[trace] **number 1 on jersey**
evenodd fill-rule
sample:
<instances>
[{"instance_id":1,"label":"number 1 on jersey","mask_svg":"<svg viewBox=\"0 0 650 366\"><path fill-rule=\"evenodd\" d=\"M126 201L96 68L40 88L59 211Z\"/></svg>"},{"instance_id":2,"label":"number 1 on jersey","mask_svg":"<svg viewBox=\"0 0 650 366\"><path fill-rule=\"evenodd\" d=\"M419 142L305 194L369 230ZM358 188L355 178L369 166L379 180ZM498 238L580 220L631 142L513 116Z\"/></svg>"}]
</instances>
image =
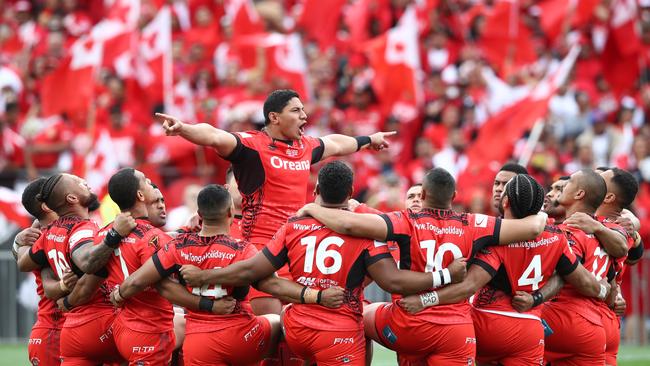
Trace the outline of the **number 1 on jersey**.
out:
<instances>
[{"instance_id":1,"label":"number 1 on jersey","mask_svg":"<svg viewBox=\"0 0 650 366\"><path fill-rule=\"evenodd\" d=\"M65 271L69 271L70 268L67 262L63 253L55 249L51 249L48 253L48 257L54 262L56 268L55 269L58 277L62 280Z\"/></svg>"},{"instance_id":2,"label":"number 1 on jersey","mask_svg":"<svg viewBox=\"0 0 650 366\"><path fill-rule=\"evenodd\" d=\"M539 284L543 279L541 261L541 255L537 254L533 258L528 266L525 270L522 275L518 280L518 286L524 286L531 285L533 291L538 290L539 288ZM533 277L530 277L532 271L533 273Z\"/></svg>"}]
</instances>

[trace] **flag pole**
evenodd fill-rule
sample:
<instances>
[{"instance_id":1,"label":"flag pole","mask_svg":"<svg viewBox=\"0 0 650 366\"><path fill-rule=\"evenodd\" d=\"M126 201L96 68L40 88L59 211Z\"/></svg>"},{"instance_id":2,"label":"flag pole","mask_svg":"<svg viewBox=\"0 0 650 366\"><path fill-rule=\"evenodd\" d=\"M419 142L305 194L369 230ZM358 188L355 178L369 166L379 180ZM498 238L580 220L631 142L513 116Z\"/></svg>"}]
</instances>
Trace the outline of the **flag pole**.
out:
<instances>
[{"instance_id":1,"label":"flag pole","mask_svg":"<svg viewBox=\"0 0 650 366\"><path fill-rule=\"evenodd\" d=\"M519 159L518 163L523 166L527 166L534 151L534 150L538 143L542 133L545 125L544 120L540 118L535 123L526 142L526 144Z\"/></svg>"}]
</instances>

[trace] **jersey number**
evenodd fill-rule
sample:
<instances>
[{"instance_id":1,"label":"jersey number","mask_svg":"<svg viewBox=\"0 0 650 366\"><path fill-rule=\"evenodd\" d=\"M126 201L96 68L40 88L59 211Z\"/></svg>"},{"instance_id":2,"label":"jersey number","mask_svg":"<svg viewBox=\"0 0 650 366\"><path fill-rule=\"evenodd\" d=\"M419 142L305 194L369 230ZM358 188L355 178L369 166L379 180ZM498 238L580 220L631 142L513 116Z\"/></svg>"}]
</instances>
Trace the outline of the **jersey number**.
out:
<instances>
[{"instance_id":1,"label":"jersey number","mask_svg":"<svg viewBox=\"0 0 650 366\"><path fill-rule=\"evenodd\" d=\"M528 266L524 271L522 275L518 280L518 286L521 287L531 285L533 291L538 290L539 288L539 284L543 279L541 260L541 255L537 254L533 258ZM532 277L530 276L532 272Z\"/></svg>"},{"instance_id":2,"label":"jersey number","mask_svg":"<svg viewBox=\"0 0 650 366\"><path fill-rule=\"evenodd\" d=\"M121 254L120 248L116 248L115 250L114 248L114 255L119 258L121 269L125 280L129 275L129 273L128 268Z\"/></svg>"},{"instance_id":3,"label":"jersey number","mask_svg":"<svg viewBox=\"0 0 650 366\"><path fill-rule=\"evenodd\" d=\"M70 267L67 262L63 253L55 249L51 249L48 253L48 256L52 261L55 265L55 269L59 279L63 279L64 271L69 271Z\"/></svg>"},{"instance_id":4,"label":"jersey number","mask_svg":"<svg viewBox=\"0 0 650 366\"><path fill-rule=\"evenodd\" d=\"M452 252L454 259L460 258L463 256L460 248L456 245L452 243L444 243L439 246L436 253L436 240L425 240L420 242L420 249L426 249L426 261L425 272L431 272L440 270L444 269L442 263L444 256L447 252Z\"/></svg>"},{"instance_id":5,"label":"jersey number","mask_svg":"<svg viewBox=\"0 0 650 366\"><path fill-rule=\"evenodd\" d=\"M317 249L315 251L317 236L309 236L301 239L301 244L306 246L306 248L303 273L310 273L313 271L314 257L315 255L316 266L321 273L326 275L336 273L341 269L342 263L342 259L341 254L334 249L327 249L333 245L340 248L343 244L344 240L338 237L333 236L324 238L319 244ZM326 264L326 258L331 258L332 262L328 267Z\"/></svg>"},{"instance_id":6,"label":"jersey number","mask_svg":"<svg viewBox=\"0 0 650 366\"><path fill-rule=\"evenodd\" d=\"M222 288L220 284L210 285L207 284L200 287L192 287L192 294L200 296L210 297L214 299L218 299L227 295L227 291ZM214 269L218 269L222 267L214 267Z\"/></svg>"},{"instance_id":7,"label":"jersey number","mask_svg":"<svg viewBox=\"0 0 650 366\"><path fill-rule=\"evenodd\" d=\"M596 278L599 282L602 279L605 272L609 263L609 257L607 253L599 247L596 247L594 254L594 260L592 268L592 273ZM603 262L599 269L598 263L599 265L599 259L603 259L601 258L605 257L604 264Z\"/></svg>"}]
</instances>

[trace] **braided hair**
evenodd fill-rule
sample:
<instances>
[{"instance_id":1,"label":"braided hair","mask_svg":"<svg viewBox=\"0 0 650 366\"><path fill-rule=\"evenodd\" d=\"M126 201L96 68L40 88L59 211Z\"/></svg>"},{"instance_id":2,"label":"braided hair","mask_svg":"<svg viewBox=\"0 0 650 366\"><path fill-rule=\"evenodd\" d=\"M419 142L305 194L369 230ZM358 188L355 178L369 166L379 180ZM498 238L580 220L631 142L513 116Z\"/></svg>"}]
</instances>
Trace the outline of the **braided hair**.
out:
<instances>
[{"instance_id":1,"label":"braided hair","mask_svg":"<svg viewBox=\"0 0 650 366\"><path fill-rule=\"evenodd\" d=\"M56 202L57 196L55 190L55 188L60 181L63 177L63 173L59 173L49 177L42 186L40 192L36 195L36 199L41 202L46 204L50 209L55 210L60 204Z\"/></svg>"},{"instance_id":2,"label":"braided hair","mask_svg":"<svg viewBox=\"0 0 650 366\"><path fill-rule=\"evenodd\" d=\"M542 207L545 194L543 187L533 178L526 174L518 174L507 183L505 190L511 209L513 215L517 218L521 218L538 213Z\"/></svg>"}]
</instances>

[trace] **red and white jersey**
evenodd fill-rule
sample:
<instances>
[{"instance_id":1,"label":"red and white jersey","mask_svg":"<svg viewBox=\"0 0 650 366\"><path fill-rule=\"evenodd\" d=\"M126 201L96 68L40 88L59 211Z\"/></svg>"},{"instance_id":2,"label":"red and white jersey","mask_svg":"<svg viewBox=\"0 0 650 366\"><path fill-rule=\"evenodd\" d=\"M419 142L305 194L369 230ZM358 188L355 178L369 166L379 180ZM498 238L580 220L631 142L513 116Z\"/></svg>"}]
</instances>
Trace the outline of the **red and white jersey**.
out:
<instances>
[{"instance_id":1,"label":"red and white jersey","mask_svg":"<svg viewBox=\"0 0 650 366\"><path fill-rule=\"evenodd\" d=\"M114 253L107 263L106 268L108 272L107 284L110 290L119 285L131 274L141 267L160 247L170 241L171 237L151 224L147 219L137 218L136 226L127 236L122 239L119 247L114 249ZM173 312L172 305L165 299L152 287L149 287L125 302L119 315L120 320L131 330L147 333L161 333L173 329ZM97 241L101 242L114 225L111 223L99 231Z\"/></svg>"},{"instance_id":2,"label":"red and white jersey","mask_svg":"<svg viewBox=\"0 0 650 366\"><path fill-rule=\"evenodd\" d=\"M366 268L384 258L392 259L385 243L338 234L311 217L302 218L292 217L277 232L273 238L262 251L277 270L288 263L291 277L294 281L314 289L323 290L333 286L343 287L346 292L344 303L339 309L330 309L316 304L292 304L285 312L285 317L290 317L292 321L312 329L345 331L363 329L362 319L363 309L363 282L366 275Z\"/></svg>"},{"instance_id":3,"label":"red and white jersey","mask_svg":"<svg viewBox=\"0 0 650 366\"><path fill-rule=\"evenodd\" d=\"M608 218L600 216L596 218L605 226L610 229L618 232L626 238L627 246L628 251L634 247L634 238L631 237L623 227ZM616 281L619 286L622 284L623 275L625 270L625 262L627 258L627 253L624 257L616 258L614 259L616 274Z\"/></svg>"},{"instance_id":4,"label":"red and white jersey","mask_svg":"<svg viewBox=\"0 0 650 366\"><path fill-rule=\"evenodd\" d=\"M544 232L534 240L487 248L483 249L472 261L472 265L478 265L493 277L490 283L481 289L474 299L473 306L479 310L515 317L532 317L539 318L541 314L541 307L536 307L523 314L517 312L511 305L512 296L519 290L531 293L544 286L556 270L562 276L572 273L578 265L578 260L572 251L564 232L558 226L546 226Z\"/></svg>"},{"instance_id":5,"label":"red and white jersey","mask_svg":"<svg viewBox=\"0 0 650 366\"><path fill-rule=\"evenodd\" d=\"M233 164L233 170L242 198L242 222L241 229L243 238L261 247L272 238L277 229L292 215L305 204L305 198L309 180L311 165L321 160L324 149L323 141L314 137L304 136L298 141L288 141L273 139L262 131L251 131L232 134L237 138L237 146L230 155L225 158Z\"/></svg>"},{"instance_id":6,"label":"red and white jersey","mask_svg":"<svg viewBox=\"0 0 650 366\"><path fill-rule=\"evenodd\" d=\"M56 220L48 226L45 233L41 235L34 245L30 250L30 255L34 262L42 266L48 265L54 270L58 277L62 278L64 269L70 269L80 278L85 274L74 263L71 259L71 253L83 245L90 243L95 244L98 228L93 221L76 216L65 216ZM64 327L72 327L84 324L105 313L113 313L114 309L109 299L110 290L104 282L95 293L89 302L81 306L76 307L66 314ZM94 275L106 278L108 273L103 269Z\"/></svg>"},{"instance_id":7,"label":"red and white jersey","mask_svg":"<svg viewBox=\"0 0 650 366\"><path fill-rule=\"evenodd\" d=\"M400 258L399 265L400 269L422 272L430 272L444 269L455 259L463 257L470 259L477 252L487 246L498 244L501 222L500 218L481 214L457 213L450 210L431 209L425 208L417 213L407 210L393 212L381 216L386 222L388 229L387 240L397 242L400 252ZM472 323L469 303L464 299L461 303L437 306L427 308L415 315L411 315L400 309L406 317L417 317L417 319L439 324L463 324Z\"/></svg>"},{"instance_id":8,"label":"red and white jersey","mask_svg":"<svg viewBox=\"0 0 650 366\"><path fill-rule=\"evenodd\" d=\"M229 235L235 239L242 240L242 233L241 229L242 219L241 215L235 215L232 222L230 226L230 230Z\"/></svg>"},{"instance_id":9,"label":"red and white jersey","mask_svg":"<svg viewBox=\"0 0 650 366\"><path fill-rule=\"evenodd\" d=\"M152 256L152 260L161 276L166 277L178 271L182 265L189 264L205 269L222 268L255 255L257 251L254 246L247 242L237 240L227 235L219 235L211 237L200 236L196 233L181 233ZM248 291L248 286L240 287L213 285L206 285L199 288L187 287L188 291L196 295L217 299L226 296L232 296L238 300L232 314L222 315L211 314L206 312L196 312L188 309L186 329L186 334L211 332L248 323L254 316L247 301L244 301Z\"/></svg>"},{"instance_id":10,"label":"red and white jersey","mask_svg":"<svg viewBox=\"0 0 650 366\"><path fill-rule=\"evenodd\" d=\"M587 234L583 231L578 229L572 228L562 224L559 227L566 231L568 240L573 252L581 261L584 267L594 275L597 280L604 278L613 273L613 262L611 257L607 254L593 234ZM592 323L598 325L602 325L601 318L600 309L602 301L594 298L589 298L582 295L572 285L567 282L553 302L547 303L547 306L556 306L564 311L571 311L579 314Z\"/></svg>"}]
</instances>

